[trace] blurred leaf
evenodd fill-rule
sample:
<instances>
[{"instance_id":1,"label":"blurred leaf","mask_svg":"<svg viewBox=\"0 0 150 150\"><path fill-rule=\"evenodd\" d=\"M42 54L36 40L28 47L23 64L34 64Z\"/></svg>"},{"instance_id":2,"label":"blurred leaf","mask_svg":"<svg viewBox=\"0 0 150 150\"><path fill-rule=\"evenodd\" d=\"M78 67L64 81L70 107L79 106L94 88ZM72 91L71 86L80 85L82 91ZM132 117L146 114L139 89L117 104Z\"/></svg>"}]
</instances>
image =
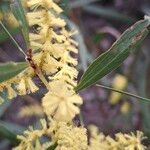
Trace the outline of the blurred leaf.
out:
<instances>
[{"instance_id":1,"label":"blurred leaf","mask_svg":"<svg viewBox=\"0 0 150 150\"><path fill-rule=\"evenodd\" d=\"M123 22L127 22L131 23L135 21L136 20L128 16L124 15L119 12L117 12L117 11L110 8L104 8L99 6L93 5L88 5L90 6L83 7L85 11L101 16L112 20L112 19L115 20L113 19Z\"/></svg>"},{"instance_id":2,"label":"blurred leaf","mask_svg":"<svg viewBox=\"0 0 150 150\"><path fill-rule=\"evenodd\" d=\"M81 80L75 89L76 91L77 92L95 83L100 79L115 69L119 67L124 60L128 57L133 50L135 50L148 34L148 30L147 28L150 24L150 18L147 17L147 19L139 21L124 32L120 38L116 41L108 51L98 57L89 67L82 77Z\"/></svg>"},{"instance_id":3,"label":"blurred leaf","mask_svg":"<svg viewBox=\"0 0 150 150\"><path fill-rule=\"evenodd\" d=\"M2 116L10 105L11 103L11 101L5 101L5 103L1 104L0 107L0 118Z\"/></svg>"},{"instance_id":4,"label":"blurred leaf","mask_svg":"<svg viewBox=\"0 0 150 150\"><path fill-rule=\"evenodd\" d=\"M17 0L15 1L10 5L13 13L16 18L17 19L19 23L24 37L27 47L28 49L29 43L29 33L28 24L26 20L26 15L25 17L24 9L23 8L20 0Z\"/></svg>"},{"instance_id":5,"label":"blurred leaf","mask_svg":"<svg viewBox=\"0 0 150 150\"><path fill-rule=\"evenodd\" d=\"M15 76L21 72L21 71L25 70L28 66L29 65L25 62L13 63L15 62L11 62L9 63L0 63L0 83L9 79Z\"/></svg>"},{"instance_id":6,"label":"blurred leaf","mask_svg":"<svg viewBox=\"0 0 150 150\"><path fill-rule=\"evenodd\" d=\"M8 38L9 40L9 37L7 33L3 30L0 30L0 34L1 32L0 37L0 43L6 41ZM20 29L19 31L19 28L14 28L16 29L8 29L11 35L17 35L15 34L19 33Z\"/></svg>"},{"instance_id":7,"label":"blurred leaf","mask_svg":"<svg viewBox=\"0 0 150 150\"><path fill-rule=\"evenodd\" d=\"M96 33L93 37L93 41L94 43L98 43L105 38L105 33Z\"/></svg>"},{"instance_id":8,"label":"blurred leaf","mask_svg":"<svg viewBox=\"0 0 150 150\"><path fill-rule=\"evenodd\" d=\"M47 150L55 150L57 146L57 144L55 144L46 149Z\"/></svg>"},{"instance_id":9,"label":"blurred leaf","mask_svg":"<svg viewBox=\"0 0 150 150\"><path fill-rule=\"evenodd\" d=\"M73 9L71 8L83 7L84 5L84 7L89 4L92 3L93 3L97 1L101 1L99 0L75 0L77 1L73 1L69 2L69 8Z\"/></svg>"},{"instance_id":10,"label":"blurred leaf","mask_svg":"<svg viewBox=\"0 0 150 150\"><path fill-rule=\"evenodd\" d=\"M0 137L8 139L13 145L15 145L19 143L19 139L18 141L17 136L16 134L12 132L7 128L6 127L3 123L0 123Z\"/></svg>"},{"instance_id":11,"label":"blurred leaf","mask_svg":"<svg viewBox=\"0 0 150 150\"><path fill-rule=\"evenodd\" d=\"M25 129L25 128L17 124L9 122L4 121L0 121L0 125L2 125L6 127L8 129L10 129L8 130L16 134L21 134Z\"/></svg>"},{"instance_id":12,"label":"blurred leaf","mask_svg":"<svg viewBox=\"0 0 150 150\"><path fill-rule=\"evenodd\" d=\"M7 19L7 17L6 19L5 14L10 13L11 9L10 11L10 6L9 2L1 2L0 5L0 12L4 15L5 19L4 17L4 23ZM6 41L8 38L9 40L9 37L4 30L0 27L0 34L1 32L0 37L0 43ZM8 26L7 25L6 23L6 25L7 27L11 35L15 35L20 32L20 29L18 28L12 28Z\"/></svg>"}]
</instances>

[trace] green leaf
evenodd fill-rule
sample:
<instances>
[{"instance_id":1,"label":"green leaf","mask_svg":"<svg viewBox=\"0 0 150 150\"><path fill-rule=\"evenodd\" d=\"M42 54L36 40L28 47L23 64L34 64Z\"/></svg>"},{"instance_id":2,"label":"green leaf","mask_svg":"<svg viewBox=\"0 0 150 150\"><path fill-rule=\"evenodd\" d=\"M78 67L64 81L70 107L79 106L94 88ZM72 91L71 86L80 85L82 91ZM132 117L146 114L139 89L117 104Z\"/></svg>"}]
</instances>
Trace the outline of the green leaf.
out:
<instances>
[{"instance_id":1,"label":"green leaf","mask_svg":"<svg viewBox=\"0 0 150 150\"><path fill-rule=\"evenodd\" d=\"M1 43L7 40L8 38L9 40L9 36L8 35L4 30L0 29L0 34L1 32L0 37L0 43ZM19 28L15 28L13 29L8 29L10 33L12 36L18 34L20 32Z\"/></svg>"},{"instance_id":2,"label":"green leaf","mask_svg":"<svg viewBox=\"0 0 150 150\"><path fill-rule=\"evenodd\" d=\"M0 136L1 138L5 138L9 140L14 146L18 144L19 142L18 138L17 140L17 135L11 131L7 128L6 127L4 124L0 123Z\"/></svg>"},{"instance_id":3,"label":"green leaf","mask_svg":"<svg viewBox=\"0 0 150 150\"><path fill-rule=\"evenodd\" d=\"M10 6L14 15L18 21L20 25L23 35L24 38L28 49L29 43L29 33L28 24L26 20L26 18L23 7L20 0L15 0L17 1L13 1L13 2Z\"/></svg>"},{"instance_id":4,"label":"green leaf","mask_svg":"<svg viewBox=\"0 0 150 150\"><path fill-rule=\"evenodd\" d=\"M114 9L102 7L98 6L93 4L94 5L90 5L82 8L84 9L84 10L91 13L105 18L105 19L109 19L118 21L126 23L132 23L136 20L134 18L124 15L119 12L118 12Z\"/></svg>"},{"instance_id":5,"label":"green leaf","mask_svg":"<svg viewBox=\"0 0 150 150\"><path fill-rule=\"evenodd\" d=\"M57 143L55 143L55 144L46 149L47 150L55 150L57 146Z\"/></svg>"},{"instance_id":6,"label":"green leaf","mask_svg":"<svg viewBox=\"0 0 150 150\"><path fill-rule=\"evenodd\" d=\"M148 17L146 17L146 19L140 21L135 24L125 31L122 35L112 46L108 51L98 57L89 67L82 77L81 80L75 89L76 91L77 92L95 83L100 79L115 69L119 67L124 60L135 50L148 34L148 29L147 29L150 24L150 18Z\"/></svg>"},{"instance_id":7,"label":"green leaf","mask_svg":"<svg viewBox=\"0 0 150 150\"><path fill-rule=\"evenodd\" d=\"M13 63L15 62L12 62L8 63L0 63L0 83L7 80L12 78L13 77L17 75L28 67L28 64L25 62Z\"/></svg>"}]
</instances>

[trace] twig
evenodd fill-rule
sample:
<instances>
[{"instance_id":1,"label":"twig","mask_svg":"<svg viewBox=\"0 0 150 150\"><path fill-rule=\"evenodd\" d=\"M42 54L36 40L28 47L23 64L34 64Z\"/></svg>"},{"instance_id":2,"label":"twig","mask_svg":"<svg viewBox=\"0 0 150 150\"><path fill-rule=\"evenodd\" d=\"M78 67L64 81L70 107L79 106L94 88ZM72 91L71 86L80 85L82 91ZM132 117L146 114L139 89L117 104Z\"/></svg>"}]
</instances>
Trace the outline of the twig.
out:
<instances>
[{"instance_id":1,"label":"twig","mask_svg":"<svg viewBox=\"0 0 150 150\"><path fill-rule=\"evenodd\" d=\"M143 100L147 102L150 102L150 99L139 96L131 93L119 90L106 86L97 84L95 85L104 89L109 90L123 94L133 97L139 99Z\"/></svg>"}]
</instances>

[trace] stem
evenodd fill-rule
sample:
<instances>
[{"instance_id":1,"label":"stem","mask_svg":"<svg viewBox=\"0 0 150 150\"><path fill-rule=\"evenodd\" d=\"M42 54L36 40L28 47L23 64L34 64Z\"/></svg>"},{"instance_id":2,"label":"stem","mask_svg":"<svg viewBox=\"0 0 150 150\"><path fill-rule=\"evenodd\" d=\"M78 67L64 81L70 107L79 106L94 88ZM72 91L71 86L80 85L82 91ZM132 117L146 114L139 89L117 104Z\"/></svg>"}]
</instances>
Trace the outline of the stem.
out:
<instances>
[{"instance_id":1,"label":"stem","mask_svg":"<svg viewBox=\"0 0 150 150\"><path fill-rule=\"evenodd\" d=\"M133 97L139 99L146 101L146 102L150 102L150 99L139 96L131 93L120 90L112 88L107 86L97 84L95 85L104 89L109 90L123 94Z\"/></svg>"},{"instance_id":2,"label":"stem","mask_svg":"<svg viewBox=\"0 0 150 150\"><path fill-rule=\"evenodd\" d=\"M18 48L21 53L23 53L23 54L26 58L27 56L23 50L16 41L13 37L9 32L8 30L2 22L0 20L0 24L4 30L13 42L17 48Z\"/></svg>"}]
</instances>

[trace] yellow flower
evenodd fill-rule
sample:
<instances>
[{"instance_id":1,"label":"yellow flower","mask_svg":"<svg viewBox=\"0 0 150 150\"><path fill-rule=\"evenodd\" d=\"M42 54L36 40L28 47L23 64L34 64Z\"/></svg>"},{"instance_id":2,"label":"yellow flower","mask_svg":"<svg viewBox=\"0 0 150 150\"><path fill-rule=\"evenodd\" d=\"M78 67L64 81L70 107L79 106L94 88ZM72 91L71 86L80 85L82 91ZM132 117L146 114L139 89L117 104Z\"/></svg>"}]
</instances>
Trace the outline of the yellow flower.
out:
<instances>
[{"instance_id":1,"label":"yellow flower","mask_svg":"<svg viewBox=\"0 0 150 150\"><path fill-rule=\"evenodd\" d=\"M121 75L119 75L119 74L115 76L114 81L113 79L112 87L119 90L123 90L127 87L128 81L128 80L125 76ZM111 92L111 94L109 100L110 104L115 105L116 104L120 101L122 94L117 92Z\"/></svg>"},{"instance_id":2,"label":"yellow flower","mask_svg":"<svg viewBox=\"0 0 150 150\"><path fill-rule=\"evenodd\" d=\"M109 150L110 148L110 147L107 141L106 140L105 135L103 133L99 133L98 128L96 126L92 125L91 125L87 128L89 128L90 134L91 135L90 140L90 144L88 148L88 150Z\"/></svg>"},{"instance_id":3,"label":"yellow flower","mask_svg":"<svg viewBox=\"0 0 150 150\"><path fill-rule=\"evenodd\" d=\"M6 89L7 87L8 99L12 99L16 97L17 95L13 88L12 89L11 85L7 85Z\"/></svg>"},{"instance_id":4,"label":"yellow flower","mask_svg":"<svg viewBox=\"0 0 150 150\"><path fill-rule=\"evenodd\" d=\"M139 131L138 130L136 134L130 133L132 134L127 134L117 133L115 136L115 138L109 137L111 136L106 136L102 133L100 133L98 132L98 128L94 126L90 126L90 135L91 133L90 141L89 150L145 150L145 146L140 142L146 137L143 137L143 133Z\"/></svg>"},{"instance_id":5,"label":"yellow flower","mask_svg":"<svg viewBox=\"0 0 150 150\"><path fill-rule=\"evenodd\" d=\"M120 109L120 110L123 114L127 114L130 110L131 106L129 102L125 101L122 105Z\"/></svg>"},{"instance_id":6,"label":"yellow flower","mask_svg":"<svg viewBox=\"0 0 150 150\"><path fill-rule=\"evenodd\" d=\"M53 140L57 142L57 145L56 150L87 150L87 135L86 131L87 132L85 128L81 127L76 127L75 125L66 123L67 122L53 122L53 124L50 124L52 130L50 131L54 133L56 133L52 136Z\"/></svg>"},{"instance_id":7,"label":"yellow flower","mask_svg":"<svg viewBox=\"0 0 150 150\"><path fill-rule=\"evenodd\" d=\"M19 95L25 95L31 92L33 93L37 91L38 89L38 88L32 80L31 77L22 77L21 81L20 82L17 87L17 88Z\"/></svg>"},{"instance_id":8,"label":"yellow flower","mask_svg":"<svg viewBox=\"0 0 150 150\"><path fill-rule=\"evenodd\" d=\"M61 13L62 11L62 9L57 5L52 1L54 0L28 0L27 4L29 8L30 7L32 6L33 8L34 4L36 6L40 6L44 7L48 9L52 8L53 9L58 13Z\"/></svg>"},{"instance_id":9,"label":"yellow flower","mask_svg":"<svg viewBox=\"0 0 150 150\"><path fill-rule=\"evenodd\" d=\"M134 149L139 150L144 150L147 148L140 142L143 142L141 141L147 137L144 137L142 132L138 131L137 132L136 134L132 133L130 134L126 134L124 135L128 142L127 146L126 146L125 150L136 150Z\"/></svg>"},{"instance_id":10,"label":"yellow flower","mask_svg":"<svg viewBox=\"0 0 150 150\"><path fill-rule=\"evenodd\" d=\"M45 111L48 116L52 116L56 119L60 121L71 121L75 116L77 114L80 112L78 107L75 105L80 105L82 104L82 100L81 97L74 93L74 91L68 89L66 83L61 81L54 81L50 83L50 90L45 96L42 101L42 104Z\"/></svg>"}]
</instances>

